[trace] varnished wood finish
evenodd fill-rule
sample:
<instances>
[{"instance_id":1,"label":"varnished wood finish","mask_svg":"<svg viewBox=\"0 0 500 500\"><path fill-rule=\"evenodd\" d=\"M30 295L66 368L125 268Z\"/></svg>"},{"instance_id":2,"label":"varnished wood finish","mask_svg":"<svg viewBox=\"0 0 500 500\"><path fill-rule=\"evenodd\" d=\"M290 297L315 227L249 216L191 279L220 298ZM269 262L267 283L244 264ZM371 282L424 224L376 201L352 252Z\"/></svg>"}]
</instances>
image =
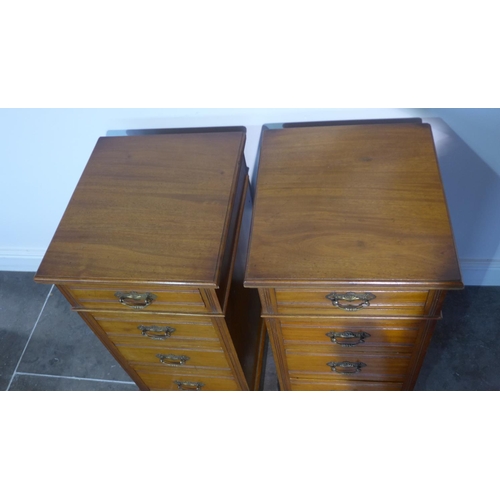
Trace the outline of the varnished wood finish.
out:
<instances>
[{"instance_id":1,"label":"varnished wood finish","mask_svg":"<svg viewBox=\"0 0 500 500\"><path fill-rule=\"evenodd\" d=\"M253 390L260 390L262 382L261 378L265 368L264 361L264 356L266 340L266 335L267 331L265 321L262 317L259 326L259 340L256 351L255 355L257 356L257 363L255 364L254 371L253 379L254 381Z\"/></svg>"},{"instance_id":2,"label":"varnished wood finish","mask_svg":"<svg viewBox=\"0 0 500 500\"><path fill-rule=\"evenodd\" d=\"M90 328L120 365L137 385L142 390L149 390L149 388L144 381L140 378L138 374L130 365L125 357L120 352L117 348L111 341L107 334L95 320L91 314L81 311L77 311L80 316Z\"/></svg>"},{"instance_id":3,"label":"varnished wood finish","mask_svg":"<svg viewBox=\"0 0 500 500\"><path fill-rule=\"evenodd\" d=\"M134 309L119 302L119 300L114 294L120 292L128 293L133 291L139 293L153 293L156 297L152 304L144 308L143 311L154 312L172 312L201 313L212 312L212 307L204 302L199 289L183 289L179 290L172 287L166 290L155 287L141 288L143 287L127 288L119 288L116 286L110 289L102 288L98 289L91 287L66 286L66 291L72 297L72 301L75 305L75 309L90 310L100 310L133 311Z\"/></svg>"},{"instance_id":4,"label":"varnished wood finish","mask_svg":"<svg viewBox=\"0 0 500 500\"><path fill-rule=\"evenodd\" d=\"M204 372L199 370L190 372L186 370L181 370L173 371L167 374L161 371L145 370L138 370L139 375L145 382L151 390L180 390L175 381L187 383L199 383L203 384L200 390L205 391L233 391L240 390L240 387L233 377L229 376L226 372Z\"/></svg>"},{"instance_id":5,"label":"varnished wood finish","mask_svg":"<svg viewBox=\"0 0 500 500\"><path fill-rule=\"evenodd\" d=\"M263 366L262 361L265 336L265 329L262 324L256 325L255 318L259 317L261 309L257 290L244 288L243 283L247 256L249 235L251 226L252 204L250 189L248 189L241 205L240 220L237 236L237 250L236 257L233 267L231 289L228 298L226 320L228 329L232 332L232 342L240 360L243 373L247 381L253 381L253 389L258 390Z\"/></svg>"},{"instance_id":6,"label":"varnished wood finish","mask_svg":"<svg viewBox=\"0 0 500 500\"><path fill-rule=\"evenodd\" d=\"M331 352L346 352L347 349L354 350L361 348L374 348L392 346L397 346L399 350L412 350L426 323L419 319L390 320L386 319L382 322L377 319L364 319L346 318L342 319L324 318L312 320L308 318L302 319L287 317L279 320L285 346L291 344L298 344L325 345L330 346ZM331 332L337 333L348 332L363 332L369 335L363 341L352 347L346 347L335 343L326 335Z\"/></svg>"},{"instance_id":7,"label":"varnished wood finish","mask_svg":"<svg viewBox=\"0 0 500 500\"><path fill-rule=\"evenodd\" d=\"M392 290L381 291L376 289L366 289L358 290L356 286L346 290L336 287L335 292L369 292L376 296L369 302L371 306L347 313L351 316L355 315L372 316L404 316L423 315L427 313L425 307L429 291L416 291L412 292ZM341 316L346 316L346 310L332 305L332 301L325 297L332 291L327 289L319 290L305 290L275 289L277 306L276 314L295 314ZM363 302L357 299L353 304Z\"/></svg>"},{"instance_id":8,"label":"varnished wood finish","mask_svg":"<svg viewBox=\"0 0 500 500\"><path fill-rule=\"evenodd\" d=\"M272 318L266 318L265 320L267 331L269 335L270 343L277 370L278 381L281 390L290 390L290 383L287 360L285 353L284 343L279 322Z\"/></svg>"},{"instance_id":9,"label":"varnished wood finish","mask_svg":"<svg viewBox=\"0 0 500 500\"><path fill-rule=\"evenodd\" d=\"M334 381L318 379L306 380L308 379L295 379L291 378L291 386L292 390L301 391L396 391L402 389L402 384L398 383L366 382L368 381Z\"/></svg>"},{"instance_id":10,"label":"varnished wood finish","mask_svg":"<svg viewBox=\"0 0 500 500\"><path fill-rule=\"evenodd\" d=\"M413 352L413 356L409 368L409 370L405 379L403 388L406 390L410 390L414 387L430 341L436 325L436 321L427 321L425 324L424 330L417 340L417 343Z\"/></svg>"},{"instance_id":11,"label":"varnished wood finish","mask_svg":"<svg viewBox=\"0 0 500 500\"><path fill-rule=\"evenodd\" d=\"M98 142L35 278L39 282L53 282L142 390L189 390L191 383L200 383L199 390L249 390L258 387L262 363L260 309L257 291L245 289L242 284L247 252L252 204L248 186L248 171L243 156L244 130L232 129L126 137L101 138ZM149 294L147 301L121 303L117 293L133 293ZM169 328L168 335L152 338L142 334L141 326Z\"/></svg>"},{"instance_id":12,"label":"varnished wood finish","mask_svg":"<svg viewBox=\"0 0 500 500\"><path fill-rule=\"evenodd\" d=\"M392 282L397 285L417 283L428 288L460 288L461 280L430 128L427 124L404 124L332 126L295 128L263 131L249 260L245 282L250 286L282 286L286 283L296 285L333 286Z\"/></svg>"},{"instance_id":13,"label":"varnished wood finish","mask_svg":"<svg viewBox=\"0 0 500 500\"><path fill-rule=\"evenodd\" d=\"M179 370L186 368L218 368L227 369L229 374L231 374L229 365L222 348L214 349L194 350L188 346L176 347L171 345L150 347L137 347L119 343L114 343L118 349L134 368L140 364L145 365L151 365L167 372L172 369ZM175 361L169 361L165 358L163 363L158 356L174 356L179 357L184 356L188 359L184 363L177 367Z\"/></svg>"},{"instance_id":14,"label":"varnished wood finish","mask_svg":"<svg viewBox=\"0 0 500 500\"><path fill-rule=\"evenodd\" d=\"M93 313L96 322L106 331L109 336L129 338L131 342L136 342L143 341L147 343L168 342L172 342L177 341L182 342L191 341L195 342L199 340L206 341L217 341L218 343L219 338L210 318L203 316L192 315L188 316L139 313L130 314L126 316L120 313L106 311ZM168 338L159 341L143 336L139 326L149 326L170 327L175 330Z\"/></svg>"},{"instance_id":15,"label":"varnished wood finish","mask_svg":"<svg viewBox=\"0 0 500 500\"><path fill-rule=\"evenodd\" d=\"M237 186L238 199L241 200L240 206L233 209L229 224L230 226L226 243L226 248L221 265L220 285L215 291L210 290L211 294L215 293L218 299L214 301L216 311L226 311L227 304L229 297L232 282L234 279L233 273L237 255L238 249L241 225L245 208L246 198L250 196L249 191L249 180L247 174L248 170L245 163L244 168L241 168ZM240 259L242 254L246 257L248 245L248 237L245 244L244 251L240 251ZM248 223L245 229L247 234L250 228ZM250 198L250 216L251 217L252 202ZM242 160L244 164L244 156Z\"/></svg>"},{"instance_id":16,"label":"varnished wood finish","mask_svg":"<svg viewBox=\"0 0 500 500\"><path fill-rule=\"evenodd\" d=\"M378 380L402 382L407 372L410 361L410 355L397 352L399 351L372 354L365 351L348 352L331 354L327 348L318 347L312 351L294 346L286 349L286 353L290 378L299 377L306 374L312 375L316 374L322 378L345 380L345 379L360 380ZM360 362L366 364L357 373L348 374L337 372L326 364L333 361L337 363L348 362L356 363Z\"/></svg>"},{"instance_id":17,"label":"varnished wood finish","mask_svg":"<svg viewBox=\"0 0 500 500\"><path fill-rule=\"evenodd\" d=\"M245 134L241 132L182 134L100 138L81 177L37 274L38 282L61 283L71 281L81 283L132 282L136 284L162 284L191 285L214 288L218 286L235 199L235 193L239 177Z\"/></svg>"},{"instance_id":18,"label":"varnished wood finish","mask_svg":"<svg viewBox=\"0 0 500 500\"><path fill-rule=\"evenodd\" d=\"M444 300L445 290L461 288L462 283L430 128L418 120L400 121L312 125L291 124L281 129L265 129L263 133L245 286L258 288L281 390L412 390ZM325 296L333 293L369 293L376 296L362 307L350 311ZM349 346L334 343L326 333L365 332L366 338ZM357 373L349 374L333 372L327 363L344 361L366 364ZM362 300L340 301L341 305L361 305Z\"/></svg>"}]
</instances>

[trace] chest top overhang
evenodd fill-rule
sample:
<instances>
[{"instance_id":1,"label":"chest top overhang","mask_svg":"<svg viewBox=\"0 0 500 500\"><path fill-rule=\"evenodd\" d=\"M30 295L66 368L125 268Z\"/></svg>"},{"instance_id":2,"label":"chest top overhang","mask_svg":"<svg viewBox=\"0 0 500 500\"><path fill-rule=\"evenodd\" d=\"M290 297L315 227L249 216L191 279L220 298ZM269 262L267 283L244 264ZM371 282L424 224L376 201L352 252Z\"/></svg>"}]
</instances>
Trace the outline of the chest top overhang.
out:
<instances>
[{"instance_id":1,"label":"chest top overhang","mask_svg":"<svg viewBox=\"0 0 500 500\"><path fill-rule=\"evenodd\" d=\"M98 141L34 279L40 282L62 283L69 282L108 283L133 282L217 287L230 217L235 199L236 186L242 162L245 132L182 133L121 137L102 137Z\"/></svg>"},{"instance_id":2,"label":"chest top overhang","mask_svg":"<svg viewBox=\"0 0 500 500\"><path fill-rule=\"evenodd\" d=\"M276 129L263 131L256 189L251 238L245 281L245 286L335 286L373 283L382 286L400 285L435 288L461 288L462 282L430 127L425 124L401 123L397 124L341 125Z\"/></svg>"}]
</instances>

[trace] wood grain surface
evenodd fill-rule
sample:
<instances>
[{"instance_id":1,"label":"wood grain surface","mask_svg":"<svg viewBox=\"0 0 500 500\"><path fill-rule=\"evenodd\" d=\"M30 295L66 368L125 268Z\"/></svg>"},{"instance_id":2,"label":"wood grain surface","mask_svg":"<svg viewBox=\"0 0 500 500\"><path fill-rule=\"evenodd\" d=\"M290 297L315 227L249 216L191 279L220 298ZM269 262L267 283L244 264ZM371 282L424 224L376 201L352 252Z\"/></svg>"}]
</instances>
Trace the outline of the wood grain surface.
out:
<instances>
[{"instance_id":1,"label":"wood grain surface","mask_svg":"<svg viewBox=\"0 0 500 500\"><path fill-rule=\"evenodd\" d=\"M217 287L221 269L239 173L238 165L241 160L245 137L245 132L215 132L211 133L112 137L102 137L98 141L39 269L35 281L52 283L75 282L99 283L120 281Z\"/></svg>"},{"instance_id":2,"label":"wood grain surface","mask_svg":"<svg viewBox=\"0 0 500 500\"><path fill-rule=\"evenodd\" d=\"M445 290L463 287L430 127L419 119L315 124L285 124L282 129L263 128L249 255L244 286L258 288L281 390L409 390L413 388L445 296Z\"/></svg>"},{"instance_id":3,"label":"wood grain surface","mask_svg":"<svg viewBox=\"0 0 500 500\"><path fill-rule=\"evenodd\" d=\"M227 130L181 130L152 135L100 138L78 184L35 278L39 282L55 283L71 305L81 316L109 351L142 390L258 390L262 363L263 331L257 290L245 289L243 285L251 218L252 200L249 192L248 171L243 154L245 128Z\"/></svg>"},{"instance_id":4,"label":"wood grain surface","mask_svg":"<svg viewBox=\"0 0 500 500\"><path fill-rule=\"evenodd\" d=\"M408 284L425 283L428 288L462 288L461 278L430 128L427 124L403 123L292 128L263 131L250 249L245 282L247 286L324 285L363 283Z\"/></svg>"}]
</instances>

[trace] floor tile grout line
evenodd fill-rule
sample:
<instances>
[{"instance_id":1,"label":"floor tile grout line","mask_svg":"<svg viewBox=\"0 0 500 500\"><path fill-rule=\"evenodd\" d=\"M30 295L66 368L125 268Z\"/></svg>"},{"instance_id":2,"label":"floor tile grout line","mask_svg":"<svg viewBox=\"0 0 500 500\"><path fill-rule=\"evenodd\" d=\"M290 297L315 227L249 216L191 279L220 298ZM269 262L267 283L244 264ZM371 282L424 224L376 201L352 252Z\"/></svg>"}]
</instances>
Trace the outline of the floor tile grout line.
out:
<instances>
[{"instance_id":1,"label":"floor tile grout line","mask_svg":"<svg viewBox=\"0 0 500 500\"><path fill-rule=\"evenodd\" d=\"M49 291L41 309L39 314L33 327L31 331L27 341L21 354L14 370L6 390L8 392L12 384L14 378L17 373L17 370L20 364L29 343L41 317L45 307L52 292L54 285L52 285Z\"/></svg>"},{"instance_id":2,"label":"floor tile grout line","mask_svg":"<svg viewBox=\"0 0 500 500\"><path fill-rule=\"evenodd\" d=\"M44 374L24 372L16 372L16 375L27 376L45 377L52 378L58 378L74 380L87 381L99 382L114 383L130 385L135 385L134 382L114 380L105 379L101 379L81 377L70 376L60 375Z\"/></svg>"}]
</instances>

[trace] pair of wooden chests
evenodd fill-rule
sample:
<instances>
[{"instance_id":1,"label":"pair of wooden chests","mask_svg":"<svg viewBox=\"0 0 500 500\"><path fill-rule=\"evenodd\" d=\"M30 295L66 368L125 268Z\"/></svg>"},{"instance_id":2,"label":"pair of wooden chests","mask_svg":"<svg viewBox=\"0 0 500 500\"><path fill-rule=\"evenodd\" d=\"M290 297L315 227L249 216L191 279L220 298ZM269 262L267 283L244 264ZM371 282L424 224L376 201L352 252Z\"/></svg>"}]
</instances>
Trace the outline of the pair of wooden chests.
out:
<instances>
[{"instance_id":1,"label":"pair of wooden chests","mask_svg":"<svg viewBox=\"0 0 500 500\"><path fill-rule=\"evenodd\" d=\"M414 119L365 122L300 123L262 129L255 187L251 191L244 153L246 134L244 127L158 131L154 134L99 138L35 277L36 282L54 283L141 390L259 390L267 331L275 362L280 390L412 390L448 290L463 287L430 126Z\"/></svg>"}]
</instances>

